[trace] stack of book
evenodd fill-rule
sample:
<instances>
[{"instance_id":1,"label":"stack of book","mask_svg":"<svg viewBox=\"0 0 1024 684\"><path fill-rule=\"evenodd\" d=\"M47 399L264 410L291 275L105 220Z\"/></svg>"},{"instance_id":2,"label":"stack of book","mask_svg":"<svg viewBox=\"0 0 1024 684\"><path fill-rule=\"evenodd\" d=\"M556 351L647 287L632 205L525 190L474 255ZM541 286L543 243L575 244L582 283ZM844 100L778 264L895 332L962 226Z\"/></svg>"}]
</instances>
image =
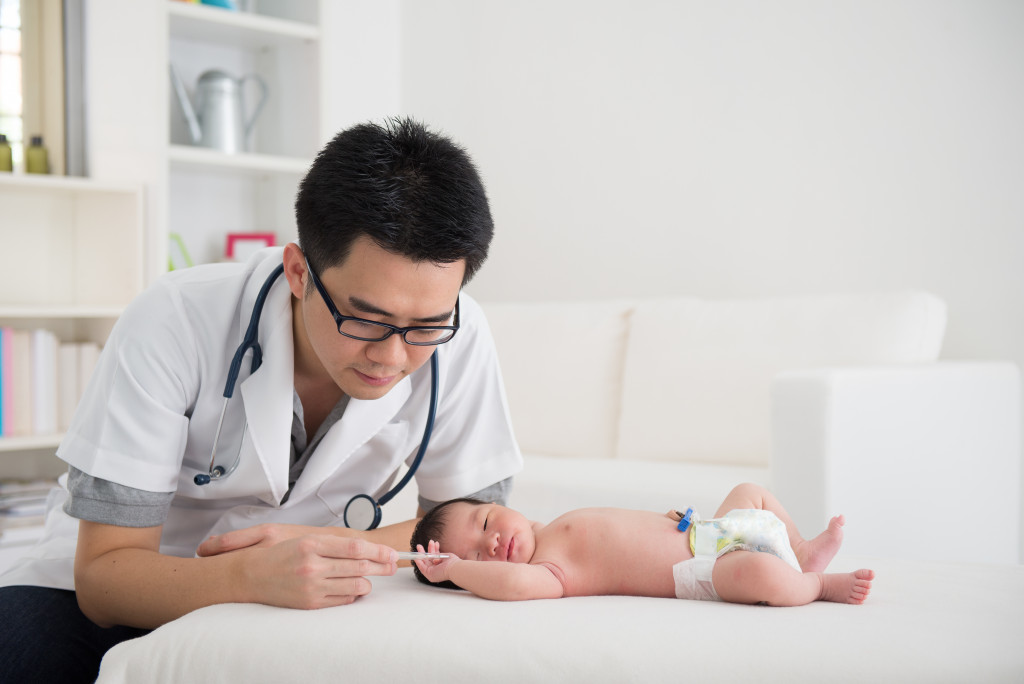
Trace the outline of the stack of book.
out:
<instances>
[{"instance_id":1,"label":"stack of book","mask_svg":"<svg viewBox=\"0 0 1024 684\"><path fill-rule=\"evenodd\" d=\"M49 492L58 483L50 480L23 481L15 480L0 480L0 547L8 547L34 543L42 534L47 497Z\"/></svg>"},{"instance_id":2,"label":"stack of book","mask_svg":"<svg viewBox=\"0 0 1024 684\"><path fill-rule=\"evenodd\" d=\"M53 332L41 329L29 330L1 327L0 332L0 437L56 434L65 431L70 424L71 417L98 360L100 348L96 343L61 343Z\"/></svg>"}]
</instances>

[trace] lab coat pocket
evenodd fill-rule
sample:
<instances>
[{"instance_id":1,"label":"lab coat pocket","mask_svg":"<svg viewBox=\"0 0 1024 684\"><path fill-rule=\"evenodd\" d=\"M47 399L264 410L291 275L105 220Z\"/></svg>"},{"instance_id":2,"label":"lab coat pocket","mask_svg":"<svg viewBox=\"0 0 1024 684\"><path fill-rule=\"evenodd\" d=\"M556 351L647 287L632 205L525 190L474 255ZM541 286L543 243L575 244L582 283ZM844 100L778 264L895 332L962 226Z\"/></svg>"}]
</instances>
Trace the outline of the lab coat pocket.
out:
<instances>
[{"instance_id":1,"label":"lab coat pocket","mask_svg":"<svg viewBox=\"0 0 1024 684\"><path fill-rule=\"evenodd\" d=\"M221 507L228 508L247 498L254 498L276 508L280 497L287 488L287 472L282 466L277 473L268 473L255 448L250 431L239 426L235 438L221 440L214 466L223 468L225 474L202 485L197 484L194 476L208 474L210 470L209 455L199 452L199 458L187 454L178 483L178 491L193 499L215 502L222 501ZM271 477L277 477L277 482L272 482Z\"/></svg>"},{"instance_id":2,"label":"lab coat pocket","mask_svg":"<svg viewBox=\"0 0 1024 684\"><path fill-rule=\"evenodd\" d=\"M386 424L368 440L354 449L347 457L339 448L338 440L328 440L333 436L329 433L317 450L315 456L330 460L335 466L317 490L317 496L336 518L341 518L348 503L353 496L366 493L377 499L385 493L396 472L417 445L409 445L409 422L404 420ZM311 460L310 467L315 466Z\"/></svg>"}]
</instances>

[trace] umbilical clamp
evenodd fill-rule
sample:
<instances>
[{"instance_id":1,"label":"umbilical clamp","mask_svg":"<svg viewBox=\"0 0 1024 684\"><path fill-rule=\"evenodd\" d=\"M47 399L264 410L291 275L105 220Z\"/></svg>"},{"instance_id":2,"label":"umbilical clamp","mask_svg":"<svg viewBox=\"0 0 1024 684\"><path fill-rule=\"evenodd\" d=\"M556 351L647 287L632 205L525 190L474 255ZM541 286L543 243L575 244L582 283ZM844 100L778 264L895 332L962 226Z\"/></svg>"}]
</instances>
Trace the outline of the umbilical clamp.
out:
<instances>
[{"instance_id":1,"label":"umbilical clamp","mask_svg":"<svg viewBox=\"0 0 1024 684\"><path fill-rule=\"evenodd\" d=\"M684 515L683 514L676 528L681 532L686 532L692 522L692 518L694 511L693 507L689 507Z\"/></svg>"}]
</instances>

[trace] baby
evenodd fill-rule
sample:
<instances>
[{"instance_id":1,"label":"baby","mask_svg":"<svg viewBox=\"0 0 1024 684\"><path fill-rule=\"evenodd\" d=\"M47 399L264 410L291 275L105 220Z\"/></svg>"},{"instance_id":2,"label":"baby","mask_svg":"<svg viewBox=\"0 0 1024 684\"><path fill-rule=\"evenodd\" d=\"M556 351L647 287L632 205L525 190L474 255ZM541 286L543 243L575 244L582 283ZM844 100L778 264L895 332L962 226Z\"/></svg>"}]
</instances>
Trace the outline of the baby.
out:
<instances>
[{"instance_id":1,"label":"baby","mask_svg":"<svg viewBox=\"0 0 1024 684\"><path fill-rule=\"evenodd\" d=\"M713 520L702 521L691 512L666 514L610 508L572 510L546 525L529 521L519 513L503 506L459 498L434 507L418 524L412 539L413 550L450 554L446 559L416 560L417 578L427 583L462 588L487 599L516 600L597 595L621 595L718 600L738 603L795 606L819 600L859 604L867 598L875 572L866 568L849 573L824 573L842 543L844 517L833 517L826 530L813 539L804 540L777 499L759 485L743 484L730 491Z\"/></svg>"}]
</instances>

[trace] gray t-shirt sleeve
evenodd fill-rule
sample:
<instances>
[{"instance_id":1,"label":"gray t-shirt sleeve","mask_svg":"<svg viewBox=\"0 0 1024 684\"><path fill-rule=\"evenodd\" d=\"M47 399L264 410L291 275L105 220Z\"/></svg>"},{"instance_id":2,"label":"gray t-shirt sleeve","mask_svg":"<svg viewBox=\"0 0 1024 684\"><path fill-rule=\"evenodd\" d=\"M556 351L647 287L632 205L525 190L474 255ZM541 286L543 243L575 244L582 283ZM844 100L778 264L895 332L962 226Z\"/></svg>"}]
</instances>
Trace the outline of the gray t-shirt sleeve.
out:
<instances>
[{"instance_id":1,"label":"gray t-shirt sleeve","mask_svg":"<svg viewBox=\"0 0 1024 684\"><path fill-rule=\"evenodd\" d=\"M509 477L474 493L467 495L468 498L472 498L491 503L496 503L504 506L508 506L508 498L514 482L514 477ZM444 502L436 502L418 495L418 503L422 510L427 511Z\"/></svg>"},{"instance_id":2,"label":"gray t-shirt sleeve","mask_svg":"<svg viewBox=\"0 0 1024 684\"><path fill-rule=\"evenodd\" d=\"M162 525L166 520L174 493L152 492L136 489L91 476L71 466L69 470L67 486L69 494L63 508L65 513L81 520L125 527L153 527Z\"/></svg>"}]
</instances>

